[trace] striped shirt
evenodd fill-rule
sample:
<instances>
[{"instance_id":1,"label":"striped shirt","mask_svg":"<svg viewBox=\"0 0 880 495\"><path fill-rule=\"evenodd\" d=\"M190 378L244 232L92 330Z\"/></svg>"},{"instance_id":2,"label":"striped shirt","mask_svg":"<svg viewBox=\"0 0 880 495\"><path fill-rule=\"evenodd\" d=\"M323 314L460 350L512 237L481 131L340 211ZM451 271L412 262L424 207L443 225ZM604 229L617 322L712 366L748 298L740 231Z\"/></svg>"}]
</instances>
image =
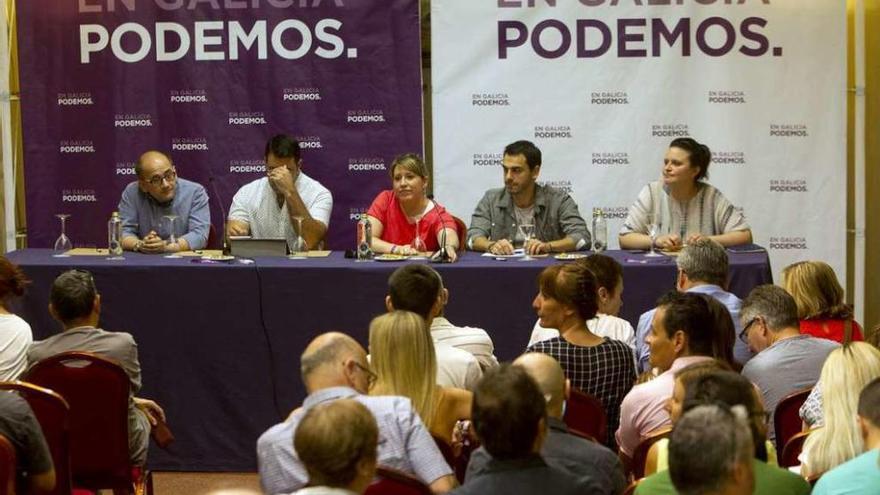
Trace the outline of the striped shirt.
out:
<instances>
[{"instance_id":1,"label":"striped shirt","mask_svg":"<svg viewBox=\"0 0 880 495\"><path fill-rule=\"evenodd\" d=\"M686 239L688 235L698 233L709 236L736 231L749 230L750 227L741 211L736 209L719 190L704 182L697 182L697 194L688 201L677 201L669 195L661 181L656 181L648 184L641 190L635 203L629 208L628 215L620 231L620 235L631 233L649 234L648 214L656 215L658 226L657 236L672 234L678 235L682 239Z\"/></svg>"}]
</instances>

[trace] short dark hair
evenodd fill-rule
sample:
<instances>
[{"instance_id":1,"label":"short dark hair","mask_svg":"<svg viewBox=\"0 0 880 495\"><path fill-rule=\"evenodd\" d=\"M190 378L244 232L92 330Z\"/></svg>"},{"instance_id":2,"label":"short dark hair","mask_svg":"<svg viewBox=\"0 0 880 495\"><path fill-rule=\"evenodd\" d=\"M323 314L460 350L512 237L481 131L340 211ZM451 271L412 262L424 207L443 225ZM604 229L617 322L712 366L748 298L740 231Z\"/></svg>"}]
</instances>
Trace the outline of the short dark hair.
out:
<instances>
[{"instance_id":1,"label":"short dark hair","mask_svg":"<svg viewBox=\"0 0 880 495\"><path fill-rule=\"evenodd\" d=\"M697 167L699 170L696 180L708 179L708 170L712 155L710 149L704 144L698 142L692 138L688 137L674 139L669 146L679 148L688 152L691 166Z\"/></svg>"},{"instance_id":2,"label":"short dark hair","mask_svg":"<svg viewBox=\"0 0 880 495\"><path fill-rule=\"evenodd\" d=\"M437 273L431 268L422 264L410 264L399 268L392 273L388 280L389 293L391 303L395 310L402 310L414 312L426 319L430 316L431 310L436 302L442 288L441 281Z\"/></svg>"},{"instance_id":3,"label":"short dark hair","mask_svg":"<svg viewBox=\"0 0 880 495\"><path fill-rule=\"evenodd\" d=\"M352 399L340 399L316 405L308 409L296 429L293 441L295 452L308 472L310 484L337 487L346 487L356 478L358 465L363 459L377 459L378 426L373 414L362 404Z\"/></svg>"},{"instance_id":4,"label":"short dark hair","mask_svg":"<svg viewBox=\"0 0 880 495\"><path fill-rule=\"evenodd\" d=\"M858 404L858 415L867 420L876 427L880 428L880 378L875 378L864 387L860 394Z\"/></svg>"},{"instance_id":5,"label":"short dark hair","mask_svg":"<svg viewBox=\"0 0 880 495\"><path fill-rule=\"evenodd\" d=\"M540 149L535 146L535 144L530 141L524 140L520 140L510 144L505 147L503 154L511 156L523 155L530 170L542 164L542 155Z\"/></svg>"},{"instance_id":6,"label":"short dark hair","mask_svg":"<svg viewBox=\"0 0 880 495\"><path fill-rule=\"evenodd\" d=\"M299 162L301 155L300 143L295 139L289 136L282 134L278 134L269 139L266 145L264 155L267 159L270 153L277 158L294 158L295 162Z\"/></svg>"},{"instance_id":7,"label":"short dark hair","mask_svg":"<svg viewBox=\"0 0 880 495\"><path fill-rule=\"evenodd\" d=\"M597 283L595 275L582 263L554 264L544 269L538 277L538 284L540 292L545 296L553 299L565 305L575 308L582 319L587 320L594 318L598 309L597 292Z\"/></svg>"},{"instance_id":8,"label":"short dark hair","mask_svg":"<svg viewBox=\"0 0 880 495\"><path fill-rule=\"evenodd\" d=\"M472 419L478 438L492 457L501 460L507 460L524 458L530 456L535 440L539 435L540 421L546 417L546 402L540 388L524 368L505 363L500 366L487 370L474 391L472 411Z\"/></svg>"},{"instance_id":9,"label":"short dark hair","mask_svg":"<svg viewBox=\"0 0 880 495\"><path fill-rule=\"evenodd\" d=\"M82 270L69 270L58 276L53 282L50 293L50 302L56 315L64 324L90 315L92 311L97 292L93 277L90 272Z\"/></svg>"},{"instance_id":10,"label":"short dark hair","mask_svg":"<svg viewBox=\"0 0 880 495\"><path fill-rule=\"evenodd\" d=\"M772 331L777 331L787 328L799 328L797 305L794 298L782 288L772 284L765 284L754 288L742 303L740 315L744 322L759 316L763 318L768 328Z\"/></svg>"},{"instance_id":11,"label":"short dark hair","mask_svg":"<svg viewBox=\"0 0 880 495\"><path fill-rule=\"evenodd\" d=\"M714 320L708 304L700 295L693 293L683 293L671 290L658 300L657 306L665 309L663 323L668 337L672 337L676 331L683 331L688 339L688 348L691 355L713 356Z\"/></svg>"},{"instance_id":12,"label":"short dark hair","mask_svg":"<svg viewBox=\"0 0 880 495\"><path fill-rule=\"evenodd\" d=\"M23 296L25 288L30 282L21 268L11 262L5 256L0 256L0 303L10 296Z\"/></svg>"},{"instance_id":13,"label":"short dark hair","mask_svg":"<svg viewBox=\"0 0 880 495\"><path fill-rule=\"evenodd\" d=\"M594 254L586 258L579 260L578 263L583 264L594 274L599 288L603 288L612 293L622 281L623 274L621 265L613 258L602 254Z\"/></svg>"}]
</instances>

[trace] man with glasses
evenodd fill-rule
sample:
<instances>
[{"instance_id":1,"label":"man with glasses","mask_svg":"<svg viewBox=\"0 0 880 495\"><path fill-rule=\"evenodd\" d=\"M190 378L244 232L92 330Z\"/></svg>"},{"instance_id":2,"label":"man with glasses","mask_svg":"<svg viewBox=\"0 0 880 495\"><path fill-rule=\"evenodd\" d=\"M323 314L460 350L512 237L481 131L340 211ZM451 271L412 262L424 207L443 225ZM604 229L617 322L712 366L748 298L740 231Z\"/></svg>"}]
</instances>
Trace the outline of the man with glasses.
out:
<instances>
[{"instance_id":1,"label":"man with glasses","mask_svg":"<svg viewBox=\"0 0 880 495\"><path fill-rule=\"evenodd\" d=\"M123 192L118 208L123 221L123 249L149 253L166 253L204 248L207 244L210 227L210 214L207 193L202 185L178 177L176 170L169 156L159 151L151 150L140 156L135 166L138 180L129 184ZM177 218L172 222L168 217L172 215ZM172 232L175 242L171 242Z\"/></svg>"},{"instance_id":2,"label":"man with glasses","mask_svg":"<svg viewBox=\"0 0 880 495\"><path fill-rule=\"evenodd\" d=\"M392 396L370 396L366 395L377 376L368 368L366 351L353 338L341 333L332 332L319 335L307 346L300 359L301 374L308 394L301 407L292 412L287 420L272 427L261 435L257 443L258 465L263 491L270 495L291 493L307 485L309 478L305 467L294 449L294 437L297 427L307 411L318 405L340 399L354 399L368 408L376 418L379 431L378 464L412 474L430 487L433 493L446 493L458 484L433 439L408 399Z\"/></svg>"},{"instance_id":3,"label":"man with glasses","mask_svg":"<svg viewBox=\"0 0 880 495\"><path fill-rule=\"evenodd\" d=\"M755 288L743 302L740 316L744 327L739 336L757 354L743 367L742 374L760 389L766 410L773 413L779 402L791 393L814 386L818 380L825 360L830 352L839 346L837 342L800 333L796 302L784 289L773 285L763 285ZM768 436L771 440L775 440L774 425L771 421Z\"/></svg>"}]
</instances>

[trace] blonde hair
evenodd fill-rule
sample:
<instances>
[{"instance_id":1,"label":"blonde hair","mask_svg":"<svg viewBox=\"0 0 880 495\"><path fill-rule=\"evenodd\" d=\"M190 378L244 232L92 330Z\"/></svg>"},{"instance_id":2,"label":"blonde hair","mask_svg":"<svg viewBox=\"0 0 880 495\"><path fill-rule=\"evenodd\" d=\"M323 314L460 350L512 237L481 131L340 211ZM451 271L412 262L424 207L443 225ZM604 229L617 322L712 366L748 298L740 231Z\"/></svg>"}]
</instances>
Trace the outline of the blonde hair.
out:
<instances>
[{"instance_id":1,"label":"blonde hair","mask_svg":"<svg viewBox=\"0 0 880 495\"><path fill-rule=\"evenodd\" d=\"M416 313L398 310L373 318L369 328L369 342L371 357L371 365L377 375L377 379L370 391L370 395L399 395L411 399L414 408L426 425L431 423L435 410L436 374L437 367L434 346L424 319Z\"/></svg>"},{"instance_id":2,"label":"blonde hair","mask_svg":"<svg viewBox=\"0 0 880 495\"><path fill-rule=\"evenodd\" d=\"M423 179L428 180L429 176L428 168L419 155L412 153L406 153L395 157L390 168L389 173L392 179L394 178L395 170L398 167L411 172L417 175Z\"/></svg>"},{"instance_id":3,"label":"blonde hair","mask_svg":"<svg viewBox=\"0 0 880 495\"><path fill-rule=\"evenodd\" d=\"M822 261L804 261L792 264L784 268L782 272L784 289L792 295L797 305L798 318L802 320L824 318L849 319L853 316L850 307L845 303L844 291L831 267Z\"/></svg>"},{"instance_id":4,"label":"blonde hair","mask_svg":"<svg viewBox=\"0 0 880 495\"><path fill-rule=\"evenodd\" d=\"M823 365L819 384L822 395L822 406L824 426L809 435L805 442L803 449L807 454L804 468L807 475L821 474L863 453L865 446L859 429L855 421L860 393L867 384L880 375L880 350L864 342L853 342L832 351Z\"/></svg>"}]
</instances>

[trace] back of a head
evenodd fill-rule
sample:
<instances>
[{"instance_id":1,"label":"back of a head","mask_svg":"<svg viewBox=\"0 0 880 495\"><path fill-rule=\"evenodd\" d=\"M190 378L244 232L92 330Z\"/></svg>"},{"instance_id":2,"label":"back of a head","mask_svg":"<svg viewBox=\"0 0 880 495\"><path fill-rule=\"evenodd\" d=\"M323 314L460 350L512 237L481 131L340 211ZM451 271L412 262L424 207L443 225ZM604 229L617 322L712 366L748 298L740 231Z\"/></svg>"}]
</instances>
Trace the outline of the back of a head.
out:
<instances>
[{"instance_id":1,"label":"back of a head","mask_svg":"<svg viewBox=\"0 0 880 495\"><path fill-rule=\"evenodd\" d=\"M676 261L678 268L684 272L691 281L716 285L722 287L726 286L729 268L728 256L724 247L712 240L704 238L689 244L683 248Z\"/></svg>"},{"instance_id":2,"label":"back of a head","mask_svg":"<svg viewBox=\"0 0 880 495\"><path fill-rule=\"evenodd\" d=\"M740 313L742 320L747 321L759 316L763 318L768 328L775 332L788 328L799 328L799 322L797 312L797 306L792 296L783 288L770 284L766 284L754 288L743 302Z\"/></svg>"},{"instance_id":3,"label":"back of a head","mask_svg":"<svg viewBox=\"0 0 880 495\"><path fill-rule=\"evenodd\" d=\"M871 423L876 428L880 429L880 376L866 385L860 394L858 405L858 415Z\"/></svg>"},{"instance_id":4,"label":"back of a head","mask_svg":"<svg viewBox=\"0 0 880 495\"><path fill-rule=\"evenodd\" d=\"M429 423L433 415L435 384L437 369L434 345L422 317L410 311L396 310L373 318L369 328L369 338L371 365L377 375L377 380L370 392L374 395L400 395L410 398L414 407L424 422Z\"/></svg>"},{"instance_id":5,"label":"back of a head","mask_svg":"<svg viewBox=\"0 0 880 495\"><path fill-rule=\"evenodd\" d=\"M441 280L436 271L424 264L412 264L397 268L388 279L388 289L391 303L395 310L411 311L427 319L431 316L431 311L440 295L441 285Z\"/></svg>"},{"instance_id":6,"label":"back of a head","mask_svg":"<svg viewBox=\"0 0 880 495\"><path fill-rule=\"evenodd\" d=\"M360 345L350 336L337 332L328 332L318 336L309 343L300 358L300 365L301 377L308 387L309 380L314 374L330 366L338 365L348 358L358 353L365 353Z\"/></svg>"},{"instance_id":7,"label":"back of a head","mask_svg":"<svg viewBox=\"0 0 880 495\"><path fill-rule=\"evenodd\" d=\"M700 294L706 302L712 316L714 329L713 350L712 356L723 361L736 369L742 369L735 360L733 355L734 343L737 337L736 330L732 316L726 306L712 297L704 294Z\"/></svg>"},{"instance_id":8,"label":"back of a head","mask_svg":"<svg viewBox=\"0 0 880 495\"><path fill-rule=\"evenodd\" d=\"M373 465L377 457L378 427L373 414L363 405L353 399L341 399L314 406L307 411L297 426L293 440L296 453L308 472L310 485L321 485L335 487L347 487L355 480L364 460Z\"/></svg>"},{"instance_id":9,"label":"back of a head","mask_svg":"<svg viewBox=\"0 0 880 495\"><path fill-rule=\"evenodd\" d=\"M512 156L523 155L530 170L542 164L542 155L540 149L535 146L535 144L530 141L524 140L520 140L507 145L504 150L504 155Z\"/></svg>"},{"instance_id":10,"label":"back of a head","mask_svg":"<svg viewBox=\"0 0 880 495\"><path fill-rule=\"evenodd\" d=\"M472 413L472 419L478 438L492 457L501 460L522 459L531 455L542 424L541 420L546 417L544 396L536 383L523 368L503 363L501 366L489 369L478 383L474 393Z\"/></svg>"},{"instance_id":11,"label":"back of a head","mask_svg":"<svg viewBox=\"0 0 880 495\"><path fill-rule=\"evenodd\" d=\"M595 317L598 307L597 293L598 289L595 275L582 263L568 263L549 266L542 271L538 278L539 291L545 296L576 309L580 317L586 321Z\"/></svg>"},{"instance_id":12,"label":"back of a head","mask_svg":"<svg viewBox=\"0 0 880 495\"><path fill-rule=\"evenodd\" d=\"M623 274L621 265L612 257L600 254L595 254L577 261L584 266L594 274L597 282L597 288L604 288L609 292L613 292L621 282Z\"/></svg>"},{"instance_id":13,"label":"back of a head","mask_svg":"<svg viewBox=\"0 0 880 495\"><path fill-rule=\"evenodd\" d=\"M822 318L847 319L852 317L851 309L844 300L844 291L833 270L828 264L821 261L805 261L792 264L783 269L783 285L786 291L792 295L796 303L799 319L818 319Z\"/></svg>"},{"instance_id":14,"label":"back of a head","mask_svg":"<svg viewBox=\"0 0 880 495\"><path fill-rule=\"evenodd\" d=\"M513 362L514 366L523 368L536 383L547 401L548 408L561 407L562 403L565 399L565 376L562 368L558 361L548 354L534 352L530 352L522 355Z\"/></svg>"},{"instance_id":15,"label":"back of a head","mask_svg":"<svg viewBox=\"0 0 880 495\"><path fill-rule=\"evenodd\" d=\"M65 323L84 318L90 315L94 307L95 298L97 293L94 281L90 272L79 270L69 270L58 276L53 283L50 293L50 302L58 319Z\"/></svg>"},{"instance_id":16,"label":"back of a head","mask_svg":"<svg viewBox=\"0 0 880 495\"><path fill-rule=\"evenodd\" d=\"M689 355L706 356L713 356L713 352L715 337L714 320L706 299L695 293L683 293L671 290L659 299L657 305L665 309L663 324L670 338L675 332L682 331L687 337Z\"/></svg>"},{"instance_id":17,"label":"back of a head","mask_svg":"<svg viewBox=\"0 0 880 495\"><path fill-rule=\"evenodd\" d=\"M5 256L0 256L0 307L8 297L14 296L19 297L23 295L26 287L30 282L20 267L12 263Z\"/></svg>"},{"instance_id":18,"label":"back of a head","mask_svg":"<svg viewBox=\"0 0 880 495\"><path fill-rule=\"evenodd\" d=\"M295 161L299 161L301 153L300 143L295 139L289 136L282 134L277 134L270 138L267 142L265 149L264 156L268 157L271 154L277 158L294 158Z\"/></svg>"},{"instance_id":19,"label":"back of a head","mask_svg":"<svg viewBox=\"0 0 880 495\"><path fill-rule=\"evenodd\" d=\"M670 437L668 454L670 477L678 493L682 495L691 495L719 493L734 480L736 466L752 462L752 440L746 424L745 413L741 408L732 410L716 405L701 405L685 413L675 426Z\"/></svg>"}]
</instances>

